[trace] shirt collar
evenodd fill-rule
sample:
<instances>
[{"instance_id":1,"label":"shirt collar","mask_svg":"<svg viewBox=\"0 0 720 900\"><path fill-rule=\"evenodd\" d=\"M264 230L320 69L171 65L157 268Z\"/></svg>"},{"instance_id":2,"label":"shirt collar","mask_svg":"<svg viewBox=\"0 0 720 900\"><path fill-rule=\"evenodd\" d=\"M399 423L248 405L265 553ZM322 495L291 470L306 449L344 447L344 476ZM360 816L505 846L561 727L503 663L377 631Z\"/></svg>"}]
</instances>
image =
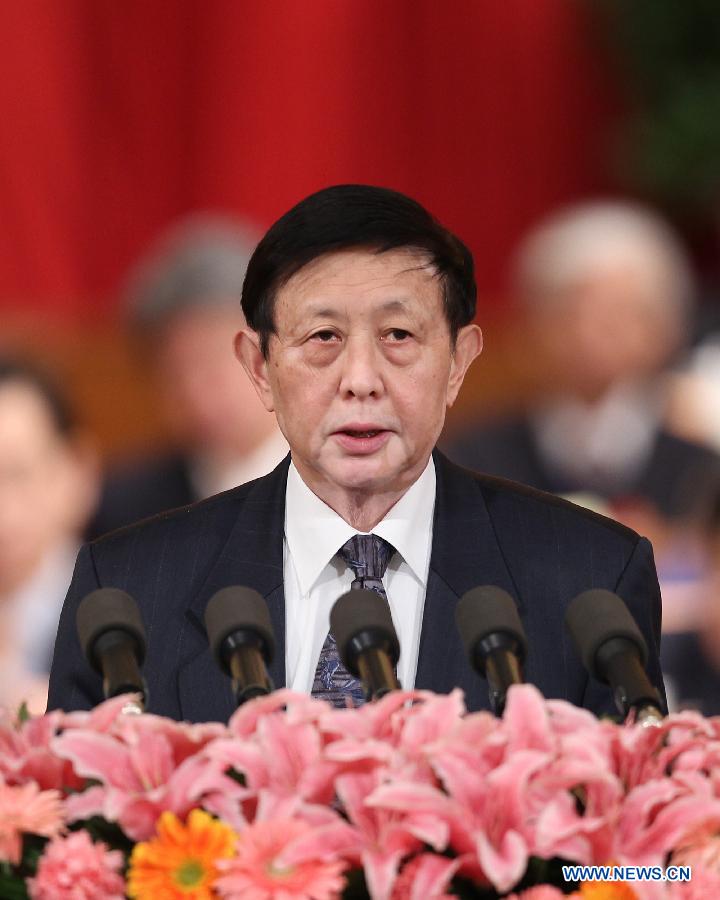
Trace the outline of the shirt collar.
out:
<instances>
[{"instance_id":1,"label":"shirt collar","mask_svg":"<svg viewBox=\"0 0 720 900\"><path fill-rule=\"evenodd\" d=\"M348 539L358 532L308 488L291 461L289 468L286 494L285 535L303 596L309 592L337 551ZM434 462L431 456L426 467L420 476L372 531L391 543L422 585L426 584L431 543L436 481Z\"/></svg>"}]
</instances>

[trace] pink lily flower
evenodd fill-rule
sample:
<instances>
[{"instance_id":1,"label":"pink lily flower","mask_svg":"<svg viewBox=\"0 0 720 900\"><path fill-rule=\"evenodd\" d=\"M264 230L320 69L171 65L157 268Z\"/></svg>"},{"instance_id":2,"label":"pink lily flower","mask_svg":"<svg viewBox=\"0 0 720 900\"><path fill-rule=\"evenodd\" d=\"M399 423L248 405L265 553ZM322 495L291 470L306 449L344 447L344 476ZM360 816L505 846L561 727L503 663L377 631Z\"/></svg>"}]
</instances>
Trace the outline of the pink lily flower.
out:
<instances>
[{"instance_id":1,"label":"pink lily flower","mask_svg":"<svg viewBox=\"0 0 720 900\"><path fill-rule=\"evenodd\" d=\"M187 726L153 716L125 717L113 726L113 733L97 733L81 728L67 730L52 741L52 748L59 757L70 761L78 775L101 782L81 793L72 795L65 801L69 822L98 814L118 823L132 840L147 840L154 834L155 824L161 813L168 810L182 817L202 801L216 799L222 809L227 796L245 795L246 791L229 777L204 754L204 750L215 734L224 732L223 726Z\"/></svg>"},{"instance_id":2,"label":"pink lily flower","mask_svg":"<svg viewBox=\"0 0 720 900\"><path fill-rule=\"evenodd\" d=\"M392 900L451 900L455 896L445 893L459 865L459 860L454 860L428 853L421 853L406 863L395 883L392 894Z\"/></svg>"},{"instance_id":3,"label":"pink lily flower","mask_svg":"<svg viewBox=\"0 0 720 900\"><path fill-rule=\"evenodd\" d=\"M255 732L246 739L228 738L215 741L207 750L208 757L224 769L233 768L244 776L248 790L253 793L271 788L273 792L282 795L297 795L306 801L329 804L334 794L333 781L339 766L325 756L321 733L309 722L292 722L283 714L264 716L256 721Z\"/></svg>"},{"instance_id":4,"label":"pink lily flower","mask_svg":"<svg viewBox=\"0 0 720 900\"><path fill-rule=\"evenodd\" d=\"M54 712L41 717L34 717L22 723L18 723L5 720L0 722L0 774L8 784L36 783L42 790L67 788L79 790L84 783L74 772L70 763L56 756L52 749L52 742L64 724L64 713Z\"/></svg>"},{"instance_id":5,"label":"pink lily flower","mask_svg":"<svg viewBox=\"0 0 720 900\"><path fill-rule=\"evenodd\" d=\"M697 776L690 785L687 778L674 778L657 779L635 787L627 796L620 810L615 835L614 858L620 861L640 865L662 865L675 847L682 846L687 836L702 827L720 828L720 799L712 794L710 785L701 775Z\"/></svg>"}]
</instances>

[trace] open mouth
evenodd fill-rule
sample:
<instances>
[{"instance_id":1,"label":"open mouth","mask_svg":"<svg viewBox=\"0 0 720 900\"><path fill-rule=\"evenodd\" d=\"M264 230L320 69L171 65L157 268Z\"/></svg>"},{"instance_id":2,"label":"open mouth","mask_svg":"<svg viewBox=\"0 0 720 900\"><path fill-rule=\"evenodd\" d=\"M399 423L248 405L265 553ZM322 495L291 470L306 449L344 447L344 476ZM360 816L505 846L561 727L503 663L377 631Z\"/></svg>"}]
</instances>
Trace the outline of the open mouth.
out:
<instances>
[{"instance_id":1,"label":"open mouth","mask_svg":"<svg viewBox=\"0 0 720 900\"><path fill-rule=\"evenodd\" d=\"M371 454L382 448L390 438L390 431L382 428L343 428L335 432L335 438L346 451L354 455L358 454L363 455Z\"/></svg>"}]
</instances>

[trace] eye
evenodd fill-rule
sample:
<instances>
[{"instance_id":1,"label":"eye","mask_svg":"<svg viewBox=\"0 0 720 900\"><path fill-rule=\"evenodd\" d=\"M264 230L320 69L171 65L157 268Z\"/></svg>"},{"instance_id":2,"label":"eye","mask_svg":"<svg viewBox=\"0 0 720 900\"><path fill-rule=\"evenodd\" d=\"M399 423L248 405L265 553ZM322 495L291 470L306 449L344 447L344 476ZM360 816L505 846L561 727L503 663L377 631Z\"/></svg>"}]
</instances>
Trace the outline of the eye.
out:
<instances>
[{"instance_id":1,"label":"eye","mask_svg":"<svg viewBox=\"0 0 720 900\"><path fill-rule=\"evenodd\" d=\"M412 336L410 332L401 328L395 328L390 330L384 335L383 339L390 342L395 343L403 342Z\"/></svg>"},{"instance_id":2,"label":"eye","mask_svg":"<svg viewBox=\"0 0 720 900\"><path fill-rule=\"evenodd\" d=\"M321 343L328 343L338 338L337 337L336 333L330 330L326 329L325 330L321 330L311 335L311 340Z\"/></svg>"}]
</instances>

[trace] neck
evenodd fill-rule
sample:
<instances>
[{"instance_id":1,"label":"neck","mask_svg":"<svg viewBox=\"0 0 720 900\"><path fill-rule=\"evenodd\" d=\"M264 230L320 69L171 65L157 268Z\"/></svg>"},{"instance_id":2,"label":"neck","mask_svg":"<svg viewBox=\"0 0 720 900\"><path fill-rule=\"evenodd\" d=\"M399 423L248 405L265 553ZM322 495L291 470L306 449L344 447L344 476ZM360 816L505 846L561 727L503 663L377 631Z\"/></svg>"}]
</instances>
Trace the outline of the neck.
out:
<instances>
[{"instance_id":1,"label":"neck","mask_svg":"<svg viewBox=\"0 0 720 900\"><path fill-rule=\"evenodd\" d=\"M311 477L313 473L309 472L295 461L295 465L303 481L312 492L346 522L358 531L368 533L378 524L416 481L424 470L426 463L417 471L406 473L404 478L386 489L350 489L322 480Z\"/></svg>"},{"instance_id":2,"label":"neck","mask_svg":"<svg viewBox=\"0 0 720 900\"><path fill-rule=\"evenodd\" d=\"M334 498L329 498L317 495L342 518L359 532L370 532L387 514L403 495L404 491L399 493L367 496L356 494Z\"/></svg>"}]
</instances>

